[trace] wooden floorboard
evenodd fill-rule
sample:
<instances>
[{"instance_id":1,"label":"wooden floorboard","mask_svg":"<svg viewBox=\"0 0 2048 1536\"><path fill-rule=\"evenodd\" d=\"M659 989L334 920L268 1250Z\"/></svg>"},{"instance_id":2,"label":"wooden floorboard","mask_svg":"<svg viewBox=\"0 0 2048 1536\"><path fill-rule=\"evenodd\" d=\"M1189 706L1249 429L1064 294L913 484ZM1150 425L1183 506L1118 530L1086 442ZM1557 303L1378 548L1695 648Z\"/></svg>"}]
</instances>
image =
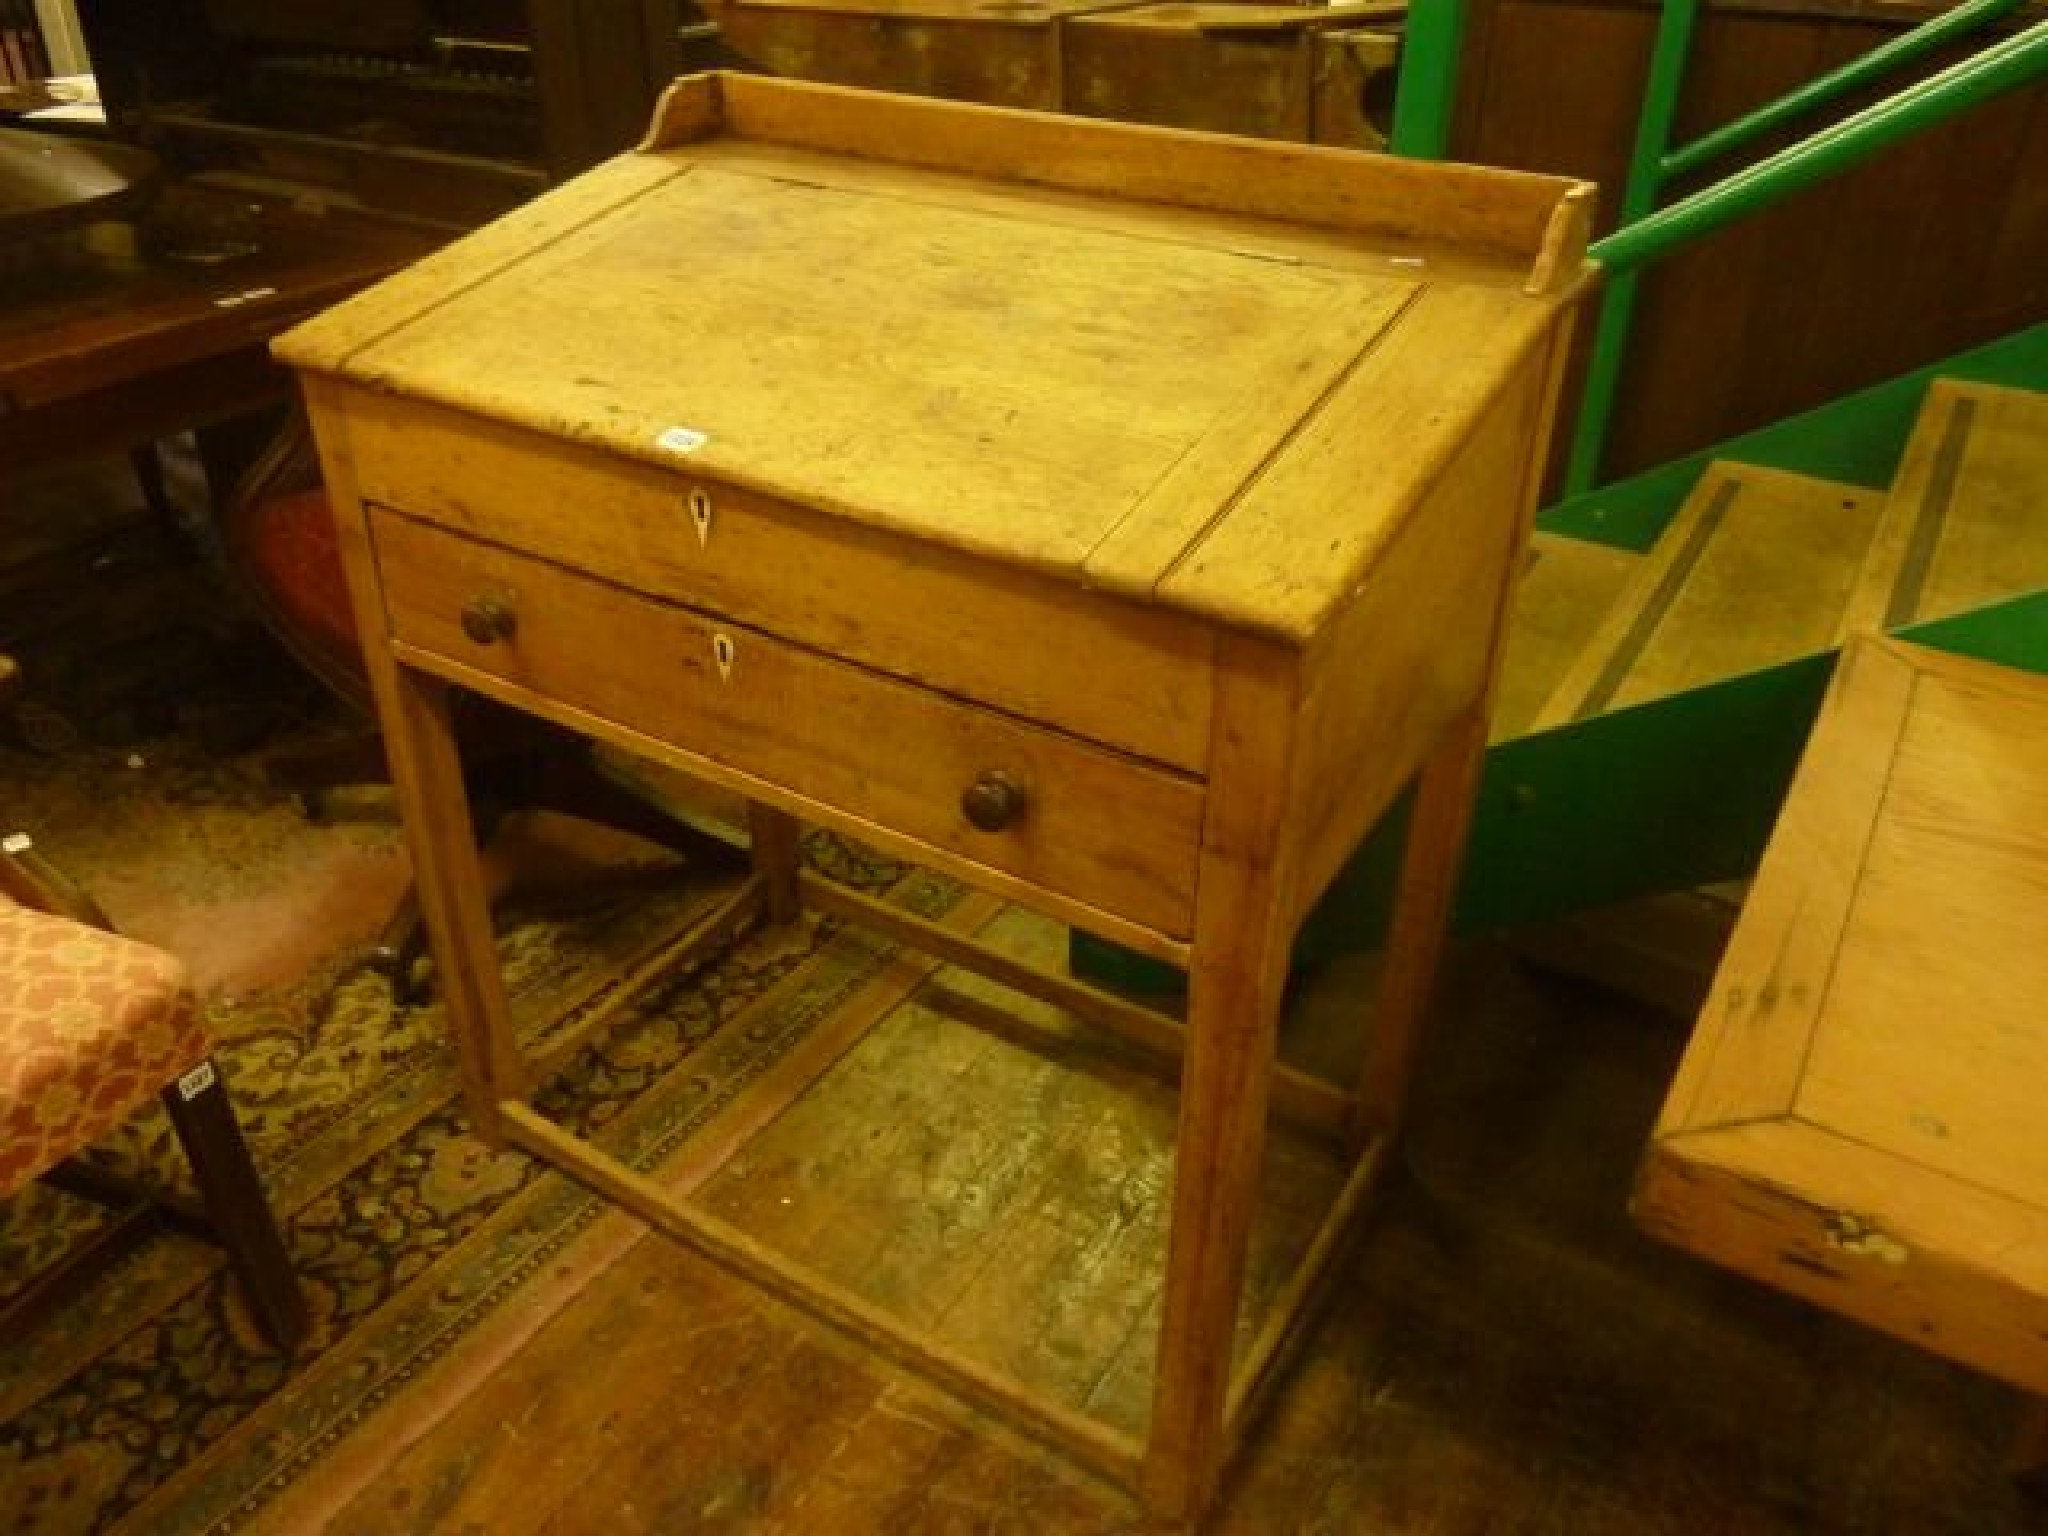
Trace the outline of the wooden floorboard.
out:
<instances>
[{"instance_id":1,"label":"wooden floorboard","mask_svg":"<svg viewBox=\"0 0 2048 1536\"><path fill-rule=\"evenodd\" d=\"M950 968L914 1004L899 1010L703 1192L717 1214L942 1340L1126 1431L1141 1432L1148 1419L1175 1101L1171 1089L1105 1053L1091 1062L1080 1045L1089 1027ZM1340 1173L1333 1156L1290 1135L1275 1139L1263 1238L1254 1251L1244 1331L1253 1331L1327 1207ZM1036 960L1064 944L1060 929L1014 910L993 927L991 937ZM1050 1056L984 1024L1020 1010L1076 1047Z\"/></svg>"},{"instance_id":2,"label":"wooden floorboard","mask_svg":"<svg viewBox=\"0 0 2048 1536\"><path fill-rule=\"evenodd\" d=\"M2008 1391L1657 1246L1630 1229L1625 1207L1635 1163L1683 1043L1683 1030L1639 1007L1521 970L1492 944L1454 952L1443 1014L1425 1057L1409 1138L1359 1242L1339 1261L1330 1302L1233 1472L1208 1531L1228 1536L1493 1536L1497 1534L1751 1536L1880 1531L1932 1536L2004 1536L2038 1528L1999 1466L2016 1403ZM335 1532L773 1532L778 1536L1133 1533L1144 1529L1128 1496L738 1284L675 1243L642 1236L449 1413L412 1434L373 1419L357 1433L377 1445ZM1084 1076L1016 1111L1059 1119L1036 1177L1012 1176L987 1139L950 1162L912 1128L884 1141L908 1190L927 1177L1006 1188L1012 1220L927 1229L917 1248L956 1288L938 1319L947 1335L1116 1419L1143 1407L1150 1369L1133 1335L1150 1329L1157 1161L1118 1158L1132 1134L1107 1085ZM821 1109L809 1129L823 1141L809 1164L796 1146L734 1208L788 1212L784 1239L819 1243L852 1267L881 1253L867 1215L836 1207L856 1238L829 1242L836 1212L819 1179L853 1155L851 1133ZM921 1060L908 1030L847 1083L869 1106L923 1114L1000 1088L1001 1040ZM1362 968L1339 963L1300 1001L1301 1014L1351 1018ZM289 1490L253 1528L272 1533L321 1529ZM1284 1153L1268 1172L1274 1192L1306 1211L1317 1193ZM887 1197L893 1174L878 1164L855 1181ZM1262 1284L1277 1284L1285 1265L1262 1260Z\"/></svg>"},{"instance_id":3,"label":"wooden floorboard","mask_svg":"<svg viewBox=\"0 0 2048 1536\"><path fill-rule=\"evenodd\" d=\"M1005 1225L969 1284L940 1322L950 1338L1023 1378L1041 1382L1049 1391L1135 1432L1143 1423L1142 1404L1137 1413L1103 1414L1095 1395L1113 1365L1127 1353L1156 1346L1158 1286L1164 1263L1160 1230L1150 1216L1162 1197L1164 1170L1160 1158L1141 1155L1116 1172L1117 1156L1128 1143L1123 1116L1109 1108L1080 1128L1052 1161L1041 1193ZM1079 1214L1091 1209L1104 1213L1097 1220Z\"/></svg>"}]
</instances>

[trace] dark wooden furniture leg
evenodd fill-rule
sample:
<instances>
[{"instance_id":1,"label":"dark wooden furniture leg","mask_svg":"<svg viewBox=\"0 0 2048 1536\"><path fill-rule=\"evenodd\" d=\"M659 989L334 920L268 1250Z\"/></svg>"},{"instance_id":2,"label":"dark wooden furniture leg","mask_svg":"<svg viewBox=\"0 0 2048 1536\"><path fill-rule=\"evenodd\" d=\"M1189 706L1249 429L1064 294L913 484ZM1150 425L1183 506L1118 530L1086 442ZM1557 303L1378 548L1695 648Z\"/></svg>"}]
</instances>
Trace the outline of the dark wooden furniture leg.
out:
<instances>
[{"instance_id":1,"label":"dark wooden furniture leg","mask_svg":"<svg viewBox=\"0 0 2048 1536\"><path fill-rule=\"evenodd\" d=\"M191 1167L204 1204L199 1223L184 1202L146 1190L72 1158L44 1174L56 1186L123 1210L105 1241L93 1244L86 1256L103 1259L145 1231L149 1214L158 1214L184 1230L197 1226L224 1247L261 1331L280 1351L293 1351L308 1332L308 1314L300 1284L229 1101L217 1062L210 1055L163 1088L160 1098ZM114 927L92 899L23 841L0 850L0 898L110 932ZM54 1299L59 1282L80 1273L79 1267L59 1264L50 1283L33 1286L9 1311L10 1318L25 1315ZM17 674L13 660L0 653L0 705L4 703Z\"/></svg>"},{"instance_id":2,"label":"dark wooden furniture leg","mask_svg":"<svg viewBox=\"0 0 2048 1536\"><path fill-rule=\"evenodd\" d=\"M258 1325L273 1344L289 1353L307 1333L308 1317L303 1293L228 1098L217 1064L210 1057L162 1090L161 1100L193 1170L212 1227L248 1297Z\"/></svg>"},{"instance_id":3,"label":"dark wooden furniture leg","mask_svg":"<svg viewBox=\"0 0 2048 1536\"><path fill-rule=\"evenodd\" d=\"M175 512L170 500L163 464L154 442L145 442L129 449L128 458L146 506L153 515L166 524L174 522Z\"/></svg>"}]
</instances>

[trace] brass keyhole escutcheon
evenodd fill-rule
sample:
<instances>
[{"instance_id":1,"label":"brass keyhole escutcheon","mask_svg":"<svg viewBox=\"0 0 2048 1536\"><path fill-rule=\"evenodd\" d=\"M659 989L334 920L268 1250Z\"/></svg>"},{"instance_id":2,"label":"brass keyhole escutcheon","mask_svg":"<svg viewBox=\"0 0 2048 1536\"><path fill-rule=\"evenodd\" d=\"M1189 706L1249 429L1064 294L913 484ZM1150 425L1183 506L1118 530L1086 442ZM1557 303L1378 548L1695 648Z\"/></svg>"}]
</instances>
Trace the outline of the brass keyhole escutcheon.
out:
<instances>
[{"instance_id":1,"label":"brass keyhole escutcheon","mask_svg":"<svg viewBox=\"0 0 2048 1536\"><path fill-rule=\"evenodd\" d=\"M971 825L984 832L999 832L1015 824L1025 814L1028 798L1023 785L1001 769L982 772L963 792L960 801L962 814Z\"/></svg>"},{"instance_id":2,"label":"brass keyhole escutcheon","mask_svg":"<svg viewBox=\"0 0 2048 1536\"><path fill-rule=\"evenodd\" d=\"M465 635L476 644L486 646L511 638L516 631L516 613L507 600L496 595L480 595L467 602L461 610L460 621Z\"/></svg>"}]
</instances>

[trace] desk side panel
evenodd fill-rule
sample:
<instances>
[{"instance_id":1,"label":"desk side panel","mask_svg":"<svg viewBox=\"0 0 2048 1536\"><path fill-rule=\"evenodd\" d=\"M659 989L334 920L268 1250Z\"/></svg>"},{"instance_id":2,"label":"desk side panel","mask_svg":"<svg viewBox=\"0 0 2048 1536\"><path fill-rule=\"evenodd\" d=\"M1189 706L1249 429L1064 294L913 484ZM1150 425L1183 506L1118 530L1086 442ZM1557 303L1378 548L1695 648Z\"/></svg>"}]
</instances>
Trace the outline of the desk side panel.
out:
<instances>
[{"instance_id":1,"label":"desk side panel","mask_svg":"<svg viewBox=\"0 0 2048 1536\"><path fill-rule=\"evenodd\" d=\"M1295 894L1296 911L1305 912L1424 761L1440 736L1466 712L1485 707L1505 604L1529 521L1534 464L1546 424L1551 369L1547 353L1533 354L1421 500L1309 657L1301 724L1304 762L1291 822L1304 847Z\"/></svg>"}]
</instances>

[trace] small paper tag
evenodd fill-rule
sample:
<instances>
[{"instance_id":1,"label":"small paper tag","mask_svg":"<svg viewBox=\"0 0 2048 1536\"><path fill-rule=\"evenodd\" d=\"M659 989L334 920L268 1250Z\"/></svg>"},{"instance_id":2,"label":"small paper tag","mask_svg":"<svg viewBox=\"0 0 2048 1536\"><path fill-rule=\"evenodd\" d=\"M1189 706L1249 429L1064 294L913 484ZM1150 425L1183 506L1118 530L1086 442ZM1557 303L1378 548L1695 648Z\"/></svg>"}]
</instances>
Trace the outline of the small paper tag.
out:
<instances>
[{"instance_id":1,"label":"small paper tag","mask_svg":"<svg viewBox=\"0 0 2048 1536\"><path fill-rule=\"evenodd\" d=\"M709 441L708 434L682 426L671 426L660 433L655 440L656 446L666 451L681 455L694 453Z\"/></svg>"},{"instance_id":2,"label":"small paper tag","mask_svg":"<svg viewBox=\"0 0 2048 1536\"><path fill-rule=\"evenodd\" d=\"M212 1061L208 1060L199 1063L177 1079L177 1090L182 1100L191 1101L215 1085L217 1077Z\"/></svg>"},{"instance_id":3,"label":"small paper tag","mask_svg":"<svg viewBox=\"0 0 2048 1536\"><path fill-rule=\"evenodd\" d=\"M18 855L30 851L33 847L33 840L27 833L15 832L0 839L0 851L10 855Z\"/></svg>"}]
</instances>

